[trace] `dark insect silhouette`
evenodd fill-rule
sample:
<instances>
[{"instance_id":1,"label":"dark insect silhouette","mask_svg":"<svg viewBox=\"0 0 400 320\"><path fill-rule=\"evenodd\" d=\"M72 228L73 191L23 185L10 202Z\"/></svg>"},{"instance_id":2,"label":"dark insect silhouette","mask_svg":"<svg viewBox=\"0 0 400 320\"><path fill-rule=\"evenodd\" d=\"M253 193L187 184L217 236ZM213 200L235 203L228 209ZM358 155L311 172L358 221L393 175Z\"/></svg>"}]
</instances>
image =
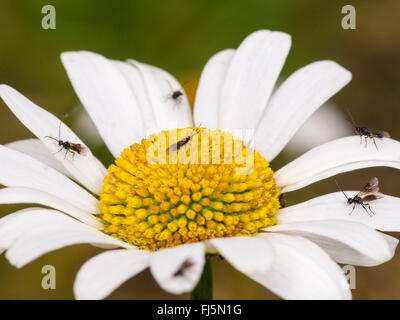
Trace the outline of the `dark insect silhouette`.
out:
<instances>
[{"instance_id":1,"label":"dark insect silhouette","mask_svg":"<svg viewBox=\"0 0 400 320\"><path fill-rule=\"evenodd\" d=\"M182 89L173 89L173 88L169 81L166 80L169 86L171 91L167 96L167 98L172 100L173 102L174 100L175 105L178 105L182 103L182 98L183 100L184 93Z\"/></svg>"},{"instance_id":2,"label":"dark insect silhouette","mask_svg":"<svg viewBox=\"0 0 400 320\"><path fill-rule=\"evenodd\" d=\"M59 132L58 139L55 138L50 136L45 136L45 138L49 138L55 140L61 148L55 153L53 154L56 154L64 149L66 150L64 158L65 159L68 153L71 153L74 158L75 154L84 155L86 154L86 150L85 146L79 143L72 143L68 141L64 141L60 139L61 129L61 123L60 121L59 128Z\"/></svg>"},{"instance_id":3,"label":"dark insect silhouette","mask_svg":"<svg viewBox=\"0 0 400 320\"><path fill-rule=\"evenodd\" d=\"M365 139L365 146L367 146L367 141L368 139L372 139L377 150L378 148L375 139L376 138L391 138L390 134L386 131L377 130L373 130L366 127L358 127L355 123L353 118L348 109L347 112L350 118L350 120L357 134L360 135L360 143L362 143L362 137L366 138Z\"/></svg>"},{"instance_id":4,"label":"dark insect silhouette","mask_svg":"<svg viewBox=\"0 0 400 320\"><path fill-rule=\"evenodd\" d=\"M280 208L285 208L287 203L283 193L281 195L280 193L278 200L279 198Z\"/></svg>"},{"instance_id":5,"label":"dark insect silhouette","mask_svg":"<svg viewBox=\"0 0 400 320\"><path fill-rule=\"evenodd\" d=\"M186 259L179 268L175 273L174 271L173 277L179 277L184 276L186 271L194 265L194 262L192 260L188 259Z\"/></svg>"},{"instance_id":6,"label":"dark insect silhouette","mask_svg":"<svg viewBox=\"0 0 400 320\"><path fill-rule=\"evenodd\" d=\"M194 135L188 136L180 140L176 143L171 145L167 150L168 151L175 151L179 150L182 146L186 145L193 137L196 133L195 131L193 134Z\"/></svg>"},{"instance_id":7,"label":"dark insect silhouette","mask_svg":"<svg viewBox=\"0 0 400 320\"><path fill-rule=\"evenodd\" d=\"M347 197L347 196L341 188L336 180L335 181L339 189L345 196L349 205L353 204L353 208L349 215L354 211L356 205L361 205L363 209L367 212L368 215L372 216L375 213L371 210L369 202L375 200L385 197L382 193L379 192L379 180L375 177L370 179L363 189L355 196L351 198Z\"/></svg>"}]
</instances>

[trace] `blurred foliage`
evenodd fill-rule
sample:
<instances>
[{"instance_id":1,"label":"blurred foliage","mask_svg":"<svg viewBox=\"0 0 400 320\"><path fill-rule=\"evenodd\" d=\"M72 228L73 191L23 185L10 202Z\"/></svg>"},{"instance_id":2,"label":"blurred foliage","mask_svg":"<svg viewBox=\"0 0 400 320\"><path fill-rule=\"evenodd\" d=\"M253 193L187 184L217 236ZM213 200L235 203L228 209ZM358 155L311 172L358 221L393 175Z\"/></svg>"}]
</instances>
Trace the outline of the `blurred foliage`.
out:
<instances>
[{"instance_id":1,"label":"blurred foliage","mask_svg":"<svg viewBox=\"0 0 400 320\"><path fill-rule=\"evenodd\" d=\"M399 115L400 57L400 35L398 24L399 1L393 0L380 1L368 0L350 2L314 0L292 1L285 0L223 1L144 0L136 1L73 0L65 1L23 0L0 0L0 82L11 85L36 103L60 117L70 114L66 121L70 126L81 108L64 71L59 58L61 52L71 50L91 50L115 59L133 58L166 69L177 77L193 97L201 69L209 57L219 50L237 46L245 36L256 30L264 28L283 31L292 35L293 46L281 76L286 77L298 68L316 60L329 59L335 60L353 72L353 82L332 99L340 106L351 110L358 123L391 132L394 138L400 139ZM0 299L73 299L72 286L75 275L82 263L102 250L86 245L79 245L49 253L20 270L11 266L2 254L0 258ZM372 268L357 268L357 289L353 291L354 299L400 299L400 253L393 260L381 266ZM214 265L215 297L221 299L277 299L274 295L235 270L225 262L216 258ZM373 175L380 177L383 192L400 197L398 185L400 173L395 169L377 168L343 174L338 178L344 188L357 189ZM149 272L145 272L127 282L109 297L114 299L183 298L166 294L156 284ZM4 144L16 140L31 137L30 133L1 102L0 117L0 143ZM329 178L288 196L289 203L295 203L337 189ZM357 30L343 30L341 26L341 7L346 4L354 4L357 11ZM41 267L46 264L55 265L57 272L57 289L46 291L41 288ZM47 4L55 5L57 13L57 30L42 30L41 25L41 8ZM104 146L92 146L96 155L107 165L113 159ZM273 168L279 168L291 158L284 154L272 163ZM0 206L0 217L6 214L23 206Z\"/></svg>"}]
</instances>

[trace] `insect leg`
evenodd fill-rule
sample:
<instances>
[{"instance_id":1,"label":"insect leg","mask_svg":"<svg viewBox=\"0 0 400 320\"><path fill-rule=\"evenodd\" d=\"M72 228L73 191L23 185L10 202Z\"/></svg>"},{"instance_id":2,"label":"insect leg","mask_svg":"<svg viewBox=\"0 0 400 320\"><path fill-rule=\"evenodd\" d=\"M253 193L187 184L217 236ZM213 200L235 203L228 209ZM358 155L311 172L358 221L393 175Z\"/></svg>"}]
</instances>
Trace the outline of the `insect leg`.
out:
<instances>
[{"instance_id":1,"label":"insect leg","mask_svg":"<svg viewBox=\"0 0 400 320\"><path fill-rule=\"evenodd\" d=\"M362 208L366 211L368 215L372 217L372 216L368 210L367 210L366 206L368 205L369 207L369 204L361 204Z\"/></svg>"},{"instance_id":2,"label":"insect leg","mask_svg":"<svg viewBox=\"0 0 400 320\"><path fill-rule=\"evenodd\" d=\"M354 203L352 211L348 214L351 215L355 208L356 204L357 203Z\"/></svg>"},{"instance_id":3,"label":"insect leg","mask_svg":"<svg viewBox=\"0 0 400 320\"><path fill-rule=\"evenodd\" d=\"M52 154L54 155L58 153L65 148L63 147L62 147L55 153Z\"/></svg>"},{"instance_id":4,"label":"insect leg","mask_svg":"<svg viewBox=\"0 0 400 320\"><path fill-rule=\"evenodd\" d=\"M169 93L164 97L164 101L167 102L170 100L173 100L172 94L170 93Z\"/></svg>"},{"instance_id":5,"label":"insect leg","mask_svg":"<svg viewBox=\"0 0 400 320\"><path fill-rule=\"evenodd\" d=\"M370 207L370 204L369 203L364 205L367 206L370 212L369 214L372 218L372 215L374 215L374 213Z\"/></svg>"},{"instance_id":6,"label":"insect leg","mask_svg":"<svg viewBox=\"0 0 400 320\"><path fill-rule=\"evenodd\" d=\"M377 150L378 150L378 148L374 137L372 137L374 144Z\"/></svg>"}]
</instances>

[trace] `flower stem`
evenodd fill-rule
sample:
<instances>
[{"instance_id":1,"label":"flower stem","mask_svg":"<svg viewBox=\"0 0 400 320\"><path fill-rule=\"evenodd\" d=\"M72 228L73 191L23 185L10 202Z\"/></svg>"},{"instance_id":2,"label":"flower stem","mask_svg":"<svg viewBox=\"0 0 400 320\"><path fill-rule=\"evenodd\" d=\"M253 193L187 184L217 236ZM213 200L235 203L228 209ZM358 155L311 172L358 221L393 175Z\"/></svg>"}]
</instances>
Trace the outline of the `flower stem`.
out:
<instances>
[{"instance_id":1,"label":"flower stem","mask_svg":"<svg viewBox=\"0 0 400 320\"><path fill-rule=\"evenodd\" d=\"M212 300L213 298L213 288L212 271L211 258L210 256L206 256L205 266L204 267L202 275L198 283L195 288L192 292L191 295L191 299L194 300Z\"/></svg>"}]
</instances>

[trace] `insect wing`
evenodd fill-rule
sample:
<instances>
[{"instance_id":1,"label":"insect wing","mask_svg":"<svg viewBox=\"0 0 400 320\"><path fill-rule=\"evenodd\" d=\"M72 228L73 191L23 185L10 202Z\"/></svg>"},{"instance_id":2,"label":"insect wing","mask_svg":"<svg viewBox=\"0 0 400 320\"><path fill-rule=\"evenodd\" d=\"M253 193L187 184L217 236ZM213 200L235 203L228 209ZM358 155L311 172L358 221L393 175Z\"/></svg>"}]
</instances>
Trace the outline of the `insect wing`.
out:
<instances>
[{"instance_id":1,"label":"insect wing","mask_svg":"<svg viewBox=\"0 0 400 320\"><path fill-rule=\"evenodd\" d=\"M379 192L379 183L378 179L375 177L369 181L362 191L359 192L357 196L359 196L365 202L366 202L382 198L384 196L383 194Z\"/></svg>"},{"instance_id":2,"label":"insect wing","mask_svg":"<svg viewBox=\"0 0 400 320\"><path fill-rule=\"evenodd\" d=\"M73 143L69 143L70 145L70 150L71 150L77 153L82 156L87 154L87 149L84 145L77 143L78 144Z\"/></svg>"},{"instance_id":3,"label":"insect wing","mask_svg":"<svg viewBox=\"0 0 400 320\"><path fill-rule=\"evenodd\" d=\"M178 150L183 146L187 144L188 142L192 140L193 136L195 136L197 132L196 131L190 136L188 136L179 141L175 144L170 146L168 149L169 150L174 151Z\"/></svg>"},{"instance_id":4,"label":"insect wing","mask_svg":"<svg viewBox=\"0 0 400 320\"><path fill-rule=\"evenodd\" d=\"M372 177L366 185L365 185L363 189L363 190L357 195L361 197L362 194L373 193L375 193L379 191L379 182L377 178L375 176L373 179Z\"/></svg>"},{"instance_id":5,"label":"insect wing","mask_svg":"<svg viewBox=\"0 0 400 320\"><path fill-rule=\"evenodd\" d=\"M176 143L170 146L167 150L168 151L177 151L179 143L180 142Z\"/></svg>"},{"instance_id":6,"label":"insect wing","mask_svg":"<svg viewBox=\"0 0 400 320\"><path fill-rule=\"evenodd\" d=\"M387 131L373 130L373 133L376 137L381 138L390 138L391 136Z\"/></svg>"},{"instance_id":7,"label":"insect wing","mask_svg":"<svg viewBox=\"0 0 400 320\"><path fill-rule=\"evenodd\" d=\"M167 150L168 151L176 151L178 150L190 140L188 137L186 138L185 138L170 146Z\"/></svg>"},{"instance_id":8,"label":"insect wing","mask_svg":"<svg viewBox=\"0 0 400 320\"><path fill-rule=\"evenodd\" d=\"M188 259L186 260L185 260L177 271L174 274L173 273L174 277L181 276L183 275L185 271L192 267L194 264L194 262L189 259Z\"/></svg>"},{"instance_id":9,"label":"insect wing","mask_svg":"<svg viewBox=\"0 0 400 320\"><path fill-rule=\"evenodd\" d=\"M372 193L364 195L362 198L363 202L369 202L375 200L380 199L384 197L384 194L383 194L379 192L375 192L377 193Z\"/></svg>"},{"instance_id":10,"label":"insect wing","mask_svg":"<svg viewBox=\"0 0 400 320\"><path fill-rule=\"evenodd\" d=\"M82 145L81 146L81 150L79 154L83 156L87 155L88 151L87 147Z\"/></svg>"}]
</instances>

